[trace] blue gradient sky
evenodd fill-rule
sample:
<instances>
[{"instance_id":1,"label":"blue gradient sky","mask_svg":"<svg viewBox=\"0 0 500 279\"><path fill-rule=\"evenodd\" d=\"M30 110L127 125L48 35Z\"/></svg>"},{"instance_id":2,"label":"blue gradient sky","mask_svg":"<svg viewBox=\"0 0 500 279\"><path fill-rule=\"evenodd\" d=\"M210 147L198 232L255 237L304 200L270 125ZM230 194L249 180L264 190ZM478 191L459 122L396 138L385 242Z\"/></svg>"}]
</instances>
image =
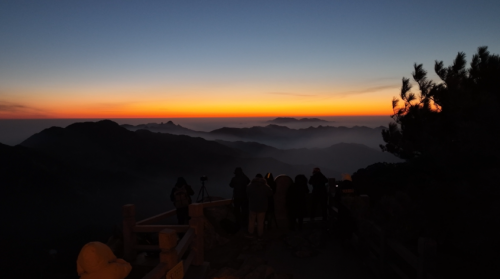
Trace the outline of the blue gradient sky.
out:
<instances>
[{"instance_id":1,"label":"blue gradient sky","mask_svg":"<svg viewBox=\"0 0 500 279\"><path fill-rule=\"evenodd\" d=\"M0 118L67 117L122 117L250 116L366 114L390 114L391 97L398 94L402 76L410 77L413 63L424 63L424 67L432 72L434 60L438 59L450 64L457 52L464 51L470 59L478 46L486 45L492 53L500 54L500 1L194 1L18 1L0 1ZM277 105L260 105L266 98Z\"/></svg>"}]
</instances>

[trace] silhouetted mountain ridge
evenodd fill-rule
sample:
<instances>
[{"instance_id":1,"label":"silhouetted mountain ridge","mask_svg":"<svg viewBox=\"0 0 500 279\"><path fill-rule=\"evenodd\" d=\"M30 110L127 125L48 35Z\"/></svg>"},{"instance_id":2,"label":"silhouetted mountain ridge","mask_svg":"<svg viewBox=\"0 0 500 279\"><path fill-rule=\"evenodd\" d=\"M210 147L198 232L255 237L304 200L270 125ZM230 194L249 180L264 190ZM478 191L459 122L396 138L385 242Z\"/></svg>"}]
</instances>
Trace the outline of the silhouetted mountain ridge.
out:
<instances>
[{"instance_id":1,"label":"silhouetted mountain ridge","mask_svg":"<svg viewBox=\"0 0 500 279\"><path fill-rule=\"evenodd\" d=\"M165 123L162 122L158 124L159 123L153 123L141 124L134 126L135 125L126 124L120 125L123 127L129 130L134 131L142 129L149 130L155 132L161 132L175 134L195 135L199 133L203 134L204 132L197 131L191 130L182 126L178 124L175 124L171 121L169 121Z\"/></svg>"},{"instance_id":2,"label":"silhouetted mountain ridge","mask_svg":"<svg viewBox=\"0 0 500 279\"><path fill-rule=\"evenodd\" d=\"M303 129L292 129L284 126L280 126L272 124L264 127L256 126L249 128L220 128L209 133L217 136L221 139L231 141L254 141L282 149L301 148L324 148L336 143L347 142L358 143L366 145L373 148L377 148L382 141L381 136L382 127L372 128L362 126L358 126L350 128L341 126L337 127L329 126L325 126L311 127Z\"/></svg>"},{"instance_id":3,"label":"silhouetted mountain ridge","mask_svg":"<svg viewBox=\"0 0 500 279\"><path fill-rule=\"evenodd\" d=\"M325 148L337 143L345 142L360 143L378 149L382 141L381 133L384 127L371 128L363 126L355 126L350 128L342 126L337 127L331 126L323 126L295 129L284 126L274 124L270 124L266 126L256 126L245 128L224 127L207 132L195 131L170 122L161 124L152 123L137 125L121 125L132 131L142 128L155 132L167 133L181 135L187 135L195 137L201 137L208 140L243 141L248 141L257 142L282 149L301 148Z\"/></svg>"},{"instance_id":4,"label":"silhouetted mountain ridge","mask_svg":"<svg viewBox=\"0 0 500 279\"><path fill-rule=\"evenodd\" d=\"M217 143L198 138L160 133L154 133L147 130L130 131L109 120L105 120L97 122L75 123L65 128L52 127L34 135L20 144L23 146L33 148L50 154L64 161L72 162L74 164L104 169L141 170L154 169L158 170L163 167L186 167L196 161L198 165L209 160L214 163L227 162L239 157L238 152Z\"/></svg>"},{"instance_id":5,"label":"silhouetted mountain ridge","mask_svg":"<svg viewBox=\"0 0 500 279\"><path fill-rule=\"evenodd\" d=\"M148 130L130 131L109 120L104 120L97 122L76 123L64 128L52 127L34 135L21 143L21 146L32 148L72 165L101 170L119 172L135 173L140 176L147 175L156 175L168 173L172 175L186 175L207 174L218 176L230 175L235 166L242 166L252 171L261 172L267 169L283 173L305 172L305 167L293 166L271 158L264 159L260 157L243 157L241 151L213 141L208 141L202 138L162 133L154 133Z\"/></svg>"},{"instance_id":6,"label":"silhouetted mountain ridge","mask_svg":"<svg viewBox=\"0 0 500 279\"><path fill-rule=\"evenodd\" d=\"M290 123L307 122L307 123L314 122L331 122L322 119L316 118L302 118L300 119L288 117L277 117L279 118L274 118L276 119L265 121L269 123L284 124Z\"/></svg>"}]
</instances>

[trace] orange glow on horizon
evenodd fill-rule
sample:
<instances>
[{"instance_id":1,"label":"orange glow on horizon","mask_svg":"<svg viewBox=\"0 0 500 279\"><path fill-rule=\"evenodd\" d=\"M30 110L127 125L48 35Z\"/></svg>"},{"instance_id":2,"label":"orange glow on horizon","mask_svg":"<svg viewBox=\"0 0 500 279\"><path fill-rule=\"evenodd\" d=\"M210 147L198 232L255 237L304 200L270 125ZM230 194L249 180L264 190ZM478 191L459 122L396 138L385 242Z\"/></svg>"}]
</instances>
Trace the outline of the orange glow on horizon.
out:
<instances>
[{"instance_id":1,"label":"orange glow on horizon","mask_svg":"<svg viewBox=\"0 0 500 279\"><path fill-rule=\"evenodd\" d=\"M175 107L167 110L152 106L111 110L102 109L66 108L54 109L47 113L43 112L38 114L28 113L0 113L0 119L25 119L29 118L33 119L56 118L161 118L186 118L251 117L304 117L337 116L353 116L386 115L392 115L391 109L381 109L377 107L369 106L357 106L353 107L343 106L333 106L329 105L308 107L303 107L296 105L282 105L284 106L255 107L251 106L233 107L216 106L204 108L205 109Z\"/></svg>"},{"instance_id":2,"label":"orange glow on horizon","mask_svg":"<svg viewBox=\"0 0 500 279\"><path fill-rule=\"evenodd\" d=\"M383 112L374 110L372 111L352 111L334 114L330 113L294 113L290 112L276 113L262 112L258 113L230 112L190 112L166 114L162 113L146 112L142 112L138 111L134 112L127 112L107 114L95 112L96 113L82 112L64 113L64 112L47 115L34 115L30 114L20 115L19 114L13 115L0 115L0 119L95 119L118 118L234 118L257 117L321 117L344 116L390 116L391 112Z\"/></svg>"},{"instance_id":3,"label":"orange glow on horizon","mask_svg":"<svg viewBox=\"0 0 500 279\"><path fill-rule=\"evenodd\" d=\"M377 92L372 94L334 95L341 92L331 92L319 91L301 95L294 93L258 93L249 91L241 95L224 91L215 93L209 92L198 93L184 92L178 94L164 95L159 91L148 91L142 95L132 91L118 92L93 91L92 94L80 95L65 94L56 90L52 91L40 90L39 94L29 96L28 93L19 92L20 96L26 94L23 98L19 98L21 106L12 106L12 110L0 110L0 119L42 119L57 118L61 119L96 118L213 118L222 117L226 118L237 117L300 117L355 116L385 115L389 116L393 114L391 106L393 91Z\"/></svg>"}]
</instances>

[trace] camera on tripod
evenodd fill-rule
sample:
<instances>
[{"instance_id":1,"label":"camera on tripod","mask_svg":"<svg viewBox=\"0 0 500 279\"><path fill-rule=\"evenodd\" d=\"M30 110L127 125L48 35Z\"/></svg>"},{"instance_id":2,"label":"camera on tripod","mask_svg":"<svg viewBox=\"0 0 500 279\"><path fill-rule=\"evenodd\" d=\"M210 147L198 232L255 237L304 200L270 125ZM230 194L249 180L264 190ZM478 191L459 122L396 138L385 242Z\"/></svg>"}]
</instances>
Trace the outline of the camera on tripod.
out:
<instances>
[{"instance_id":1,"label":"camera on tripod","mask_svg":"<svg viewBox=\"0 0 500 279\"><path fill-rule=\"evenodd\" d=\"M198 203L203 202L205 202L205 193L208 198L209 201L211 201L211 198L209 194L208 195L208 191L205 186L205 181L209 180L207 179L209 178L205 175L204 175L200 177L200 180L202 184L202 186L199 191L198 194L197 201ZM201 199L200 197L201 194Z\"/></svg>"}]
</instances>

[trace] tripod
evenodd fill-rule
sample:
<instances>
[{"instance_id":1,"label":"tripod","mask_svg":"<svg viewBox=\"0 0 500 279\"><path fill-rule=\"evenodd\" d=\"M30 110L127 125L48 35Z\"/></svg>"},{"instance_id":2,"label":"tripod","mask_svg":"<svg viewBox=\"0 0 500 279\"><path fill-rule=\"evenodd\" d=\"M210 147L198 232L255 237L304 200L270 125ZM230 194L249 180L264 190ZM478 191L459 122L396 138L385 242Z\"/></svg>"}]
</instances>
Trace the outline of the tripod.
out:
<instances>
[{"instance_id":1,"label":"tripod","mask_svg":"<svg viewBox=\"0 0 500 279\"><path fill-rule=\"evenodd\" d=\"M209 194L207 188L206 190L205 183L206 179L201 179L202 185L198 193L197 199L197 203L203 202L205 197L205 193L211 203L211 198ZM201 194L201 198L200 200L200 196Z\"/></svg>"}]
</instances>

